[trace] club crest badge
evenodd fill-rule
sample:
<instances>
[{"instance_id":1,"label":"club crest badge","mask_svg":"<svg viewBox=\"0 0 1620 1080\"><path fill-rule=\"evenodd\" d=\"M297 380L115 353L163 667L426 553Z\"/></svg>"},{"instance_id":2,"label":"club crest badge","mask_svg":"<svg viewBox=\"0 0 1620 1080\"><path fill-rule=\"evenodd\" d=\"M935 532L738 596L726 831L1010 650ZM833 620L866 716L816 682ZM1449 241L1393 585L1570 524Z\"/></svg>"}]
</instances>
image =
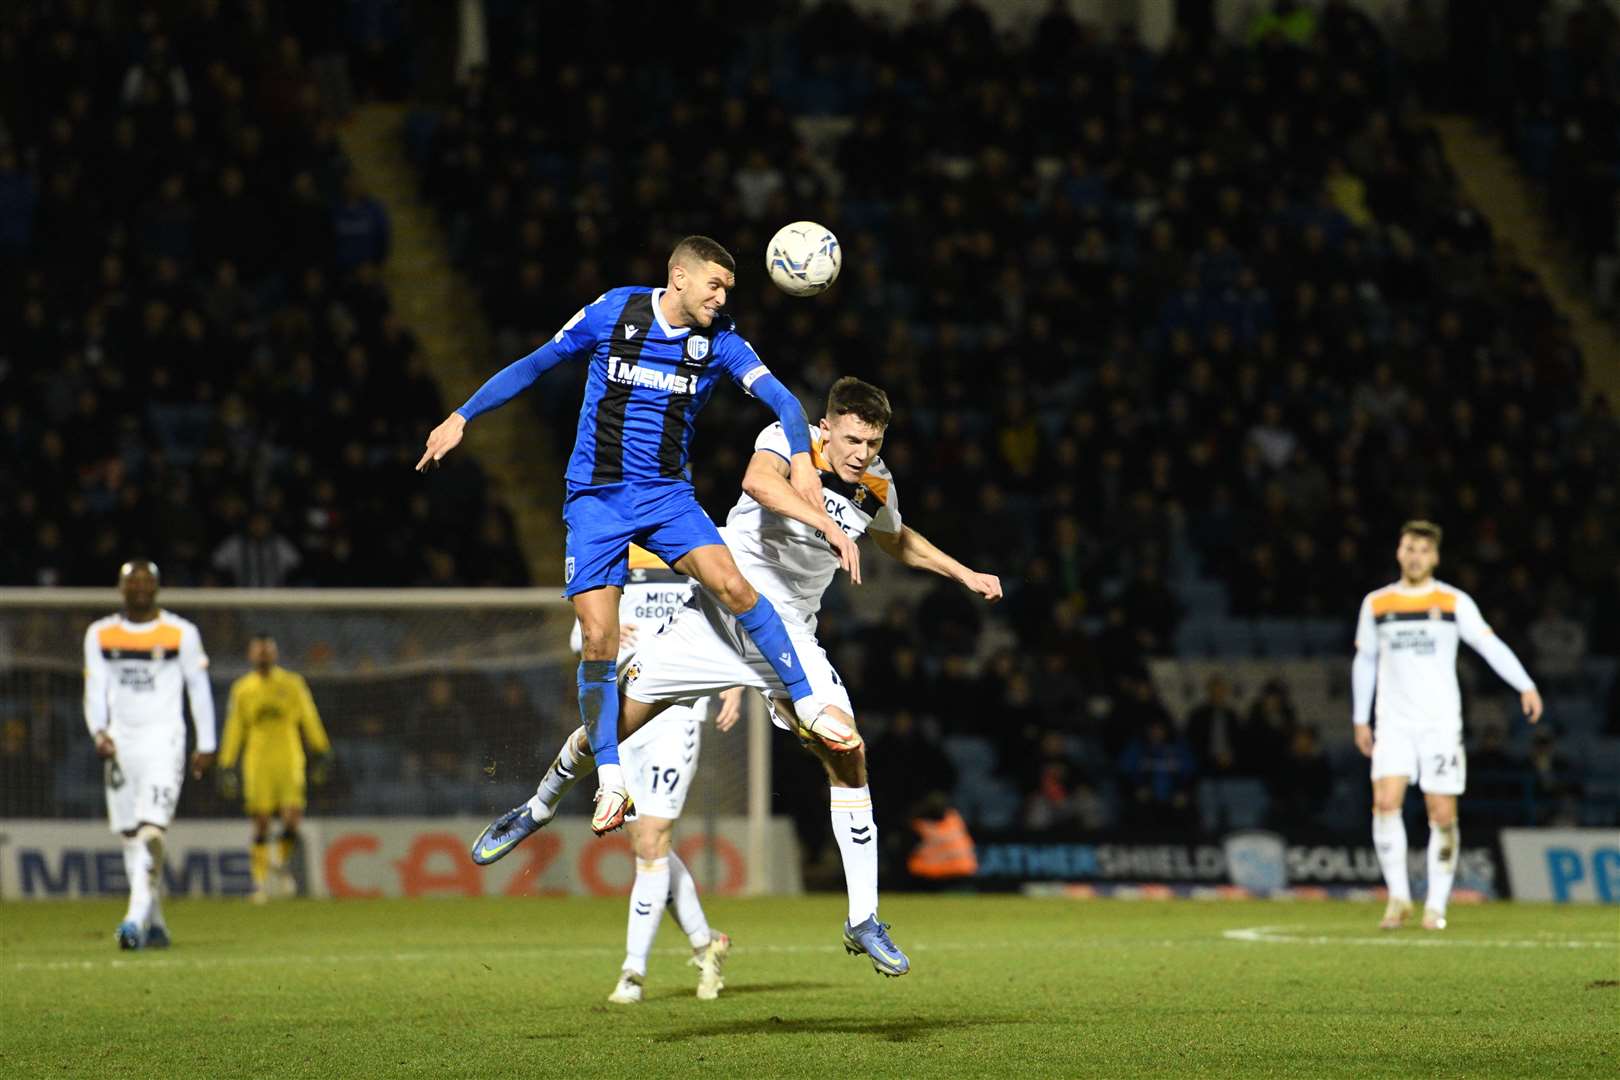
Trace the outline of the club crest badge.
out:
<instances>
[{"instance_id":1,"label":"club crest badge","mask_svg":"<svg viewBox=\"0 0 1620 1080\"><path fill-rule=\"evenodd\" d=\"M702 361L707 357L710 347L709 339L704 336L693 335L688 338L686 348L687 356L693 361Z\"/></svg>"}]
</instances>

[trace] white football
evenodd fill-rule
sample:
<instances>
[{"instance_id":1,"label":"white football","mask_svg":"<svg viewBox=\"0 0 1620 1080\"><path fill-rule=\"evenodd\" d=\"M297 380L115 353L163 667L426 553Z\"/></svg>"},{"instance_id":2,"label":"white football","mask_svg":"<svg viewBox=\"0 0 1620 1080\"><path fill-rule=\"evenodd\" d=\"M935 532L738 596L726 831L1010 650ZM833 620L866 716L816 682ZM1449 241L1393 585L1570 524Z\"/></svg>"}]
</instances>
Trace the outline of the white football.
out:
<instances>
[{"instance_id":1,"label":"white football","mask_svg":"<svg viewBox=\"0 0 1620 1080\"><path fill-rule=\"evenodd\" d=\"M789 295L800 297L818 294L831 286L838 276L841 266L841 249L836 236L822 225L809 221L798 221L782 227L772 238L767 248L766 263L768 275L777 286Z\"/></svg>"}]
</instances>

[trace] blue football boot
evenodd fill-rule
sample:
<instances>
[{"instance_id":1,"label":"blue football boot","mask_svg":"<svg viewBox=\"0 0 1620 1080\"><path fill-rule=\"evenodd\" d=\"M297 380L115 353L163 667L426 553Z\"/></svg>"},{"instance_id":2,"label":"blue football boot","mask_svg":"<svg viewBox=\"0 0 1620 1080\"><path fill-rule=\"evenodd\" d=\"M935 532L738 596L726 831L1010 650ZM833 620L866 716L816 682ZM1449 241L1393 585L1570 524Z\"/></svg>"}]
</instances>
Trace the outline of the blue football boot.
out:
<instances>
[{"instance_id":1,"label":"blue football boot","mask_svg":"<svg viewBox=\"0 0 1620 1080\"><path fill-rule=\"evenodd\" d=\"M128 951L141 949L143 942L143 938L139 926L132 921L127 920L119 924L115 932L115 939L120 949Z\"/></svg>"},{"instance_id":2,"label":"blue football boot","mask_svg":"<svg viewBox=\"0 0 1620 1080\"><path fill-rule=\"evenodd\" d=\"M476 864L487 865L499 860L530 835L550 822L550 816L540 821L535 820L527 803L507 812L495 820L480 834L471 849L471 858Z\"/></svg>"},{"instance_id":3,"label":"blue football boot","mask_svg":"<svg viewBox=\"0 0 1620 1080\"><path fill-rule=\"evenodd\" d=\"M858 956L864 954L870 958L875 970L880 974L894 978L909 972L909 958L893 943L888 934L889 924L878 922L875 915L852 927L846 922L844 929L844 944L848 953Z\"/></svg>"},{"instance_id":4,"label":"blue football boot","mask_svg":"<svg viewBox=\"0 0 1620 1080\"><path fill-rule=\"evenodd\" d=\"M159 924L153 924L148 929L145 936L144 947L151 948L165 949L171 946L171 940L165 925Z\"/></svg>"}]
</instances>

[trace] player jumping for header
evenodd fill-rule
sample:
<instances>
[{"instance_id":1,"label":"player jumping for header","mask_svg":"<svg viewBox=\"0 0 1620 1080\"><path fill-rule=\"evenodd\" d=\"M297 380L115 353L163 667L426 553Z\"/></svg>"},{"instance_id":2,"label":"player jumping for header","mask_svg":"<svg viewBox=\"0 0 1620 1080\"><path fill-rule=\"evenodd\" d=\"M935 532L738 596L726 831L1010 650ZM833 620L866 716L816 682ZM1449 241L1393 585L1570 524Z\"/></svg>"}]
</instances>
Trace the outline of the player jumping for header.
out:
<instances>
[{"instance_id":1,"label":"player jumping for header","mask_svg":"<svg viewBox=\"0 0 1620 1080\"><path fill-rule=\"evenodd\" d=\"M667 286L613 288L574 315L549 342L497 373L429 435L417 471L429 468L460 443L467 422L505 403L562 361L589 356L588 379L573 451L565 474L565 595L572 600L584 637L578 676L580 714L601 774L592 828L599 834L622 825L628 800L618 756L618 610L630 543L639 544L710 591L746 631L787 689L800 723L816 737L838 747L853 739L852 718L836 706L817 700L782 621L772 604L745 579L692 491L688 458L695 418L723 373L771 407L789 436L791 485L810 505L821 505L820 477L811 459L808 424L802 406L773 375L721 310L735 281L735 261L720 243L696 235L680 241L669 258ZM841 533L831 540L842 566L859 581L858 549Z\"/></svg>"},{"instance_id":2,"label":"player jumping for header","mask_svg":"<svg viewBox=\"0 0 1620 1080\"><path fill-rule=\"evenodd\" d=\"M838 703L842 715L853 716L848 691L815 637L822 596L840 569L833 539L871 536L880 549L904 565L953 579L991 603L1003 597L999 577L972 569L946 554L901 519L895 482L879 454L893 412L885 392L852 376L834 382L820 425L807 433L826 487L821 501L807 504L788 482L790 434L776 424L759 434L743 483L743 494L728 516L724 538L748 574L780 606L818 696ZM736 686L756 688L773 700L773 719L790 730L780 711L785 686L710 593L702 589L640 649L624 678L621 732L628 739L672 706L687 704ZM878 917L878 848L865 751L851 719L851 739L842 747L822 738L804 742L821 760L828 779L831 820L845 870L849 910L842 935L847 951L868 956L879 974L900 977L911 966ZM562 794L593 764L581 730L569 735L532 799L496 819L474 845L474 861L490 863L553 819ZM646 918L655 926L665 900L654 889Z\"/></svg>"},{"instance_id":3,"label":"player jumping for header","mask_svg":"<svg viewBox=\"0 0 1620 1080\"><path fill-rule=\"evenodd\" d=\"M1522 709L1532 725L1540 719L1544 707L1539 692L1513 651L1492 633L1471 596L1432 577L1439 560L1441 527L1425 520L1405 523L1396 554L1402 580L1368 594L1361 607L1352 675L1354 737L1358 749L1371 759L1374 844L1389 892L1381 929L1398 929L1412 913L1407 866L1408 847L1402 809L1408 784L1417 779L1424 796L1429 818L1428 885L1422 926L1442 931L1459 853L1457 798L1465 790L1466 766L1456 662L1459 641L1469 643L1520 696ZM1370 727L1375 687L1377 729Z\"/></svg>"}]
</instances>

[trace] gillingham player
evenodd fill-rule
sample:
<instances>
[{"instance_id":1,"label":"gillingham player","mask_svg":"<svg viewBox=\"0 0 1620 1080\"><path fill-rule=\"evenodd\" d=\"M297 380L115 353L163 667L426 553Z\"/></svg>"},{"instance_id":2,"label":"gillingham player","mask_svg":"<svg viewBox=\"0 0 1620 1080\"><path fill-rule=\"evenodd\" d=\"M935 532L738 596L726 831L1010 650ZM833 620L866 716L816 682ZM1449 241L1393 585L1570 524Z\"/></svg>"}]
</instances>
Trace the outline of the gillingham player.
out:
<instances>
[{"instance_id":1,"label":"gillingham player","mask_svg":"<svg viewBox=\"0 0 1620 1080\"><path fill-rule=\"evenodd\" d=\"M853 713L847 691L814 636L821 597L841 566L828 535L871 536L881 549L905 565L931 571L957 581L992 602L1002 597L999 579L964 567L901 521L894 481L878 455L892 411L882 390L853 378L842 378L831 387L825 416L810 437L825 488L823 501L807 504L788 482L789 438L778 424L760 434L743 483L744 494L729 515L724 535L740 566L782 610L818 699L836 702L844 715ZM758 688L773 700L773 720L784 729L784 685L720 602L700 587L692 602L642 647L625 677L621 725L626 738L671 705L691 702L733 686ZM862 741L852 722L848 739L840 746L796 730L823 763L830 783L830 813L845 871L848 901L843 943L852 954L866 953L879 973L896 977L909 971L909 962L878 919L876 832ZM577 731L566 743L534 799L496 822L489 833L505 850L549 821L567 780L558 768L577 775L590 767Z\"/></svg>"},{"instance_id":2,"label":"gillingham player","mask_svg":"<svg viewBox=\"0 0 1620 1080\"><path fill-rule=\"evenodd\" d=\"M329 768L331 745L304 677L278 665L279 653L274 636L262 632L249 639L248 658L253 669L231 685L219 763L222 795L233 800L240 794L254 830L250 853L254 903L267 902L270 872L274 867L284 895L291 892L293 864L306 802L306 743L315 760L309 766L310 779L320 784ZM270 818L281 820L275 861L271 864ZM240 779L233 770L241 760Z\"/></svg>"},{"instance_id":3,"label":"gillingham player","mask_svg":"<svg viewBox=\"0 0 1620 1080\"><path fill-rule=\"evenodd\" d=\"M1361 605L1352 675L1354 736L1358 749L1371 759L1374 842L1389 894L1381 929L1399 929L1410 916L1412 907L1407 868L1408 845L1402 812L1407 786L1416 779L1424 794L1430 828L1427 863L1428 888L1422 925L1427 930L1445 929L1447 905L1456 870L1460 840L1456 798L1465 791L1466 767L1456 661L1459 641L1469 643L1520 696L1522 709L1532 725L1540 719L1544 704L1533 682L1510 648L1493 634L1473 600L1465 593L1434 578L1442 535L1440 527L1425 520L1405 523L1396 554L1402 580L1368 594ZM1369 724L1376 688L1376 732Z\"/></svg>"},{"instance_id":4,"label":"gillingham player","mask_svg":"<svg viewBox=\"0 0 1620 1080\"><path fill-rule=\"evenodd\" d=\"M124 864L131 894L125 917L115 932L120 948L165 947L171 942L159 903L166 831L177 805L185 769L185 735L181 692L189 697L196 747L191 762L192 777L199 778L213 763L216 748L215 719L206 655L196 625L156 606L159 574L154 563L139 560L124 563L118 575L124 610L90 624L84 639L86 721L98 755L103 759L110 828L123 837Z\"/></svg>"},{"instance_id":5,"label":"gillingham player","mask_svg":"<svg viewBox=\"0 0 1620 1080\"><path fill-rule=\"evenodd\" d=\"M565 360L589 357L588 381L565 483L565 593L572 601L584 635L578 678L580 713L601 773L592 828L600 834L622 825L628 801L617 748L617 673L619 593L627 580L627 547L639 543L676 570L701 582L755 642L792 699L795 714L806 730L837 745L850 735L850 717L814 694L781 617L744 577L692 492L688 457L695 419L723 373L771 407L788 433L791 485L806 501L820 505L819 476L812 462L804 410L720 311L735 280L735 260L716 241L695 235L679 242L669 259L667 286L614 288L575 314L551 341L499 372L430 434L417 470L428 469L461 441L467 422L509 400L545 372ZM834 540L841 564L858 576L858 550L841 535Z\"/></svg>"},{"instance_id":6,"label":"gillingham player","mask_svg":"<svg viewBox=\"0 0 1620 1080\"><path fill-rule=\"evenodd\" d=\"M690 962L699 969L698 999L715 1000L723 986L723 965L731 944L728 936L710 929L692 874L672 846L673 826L680 816L700 760L703 722L709 717L710 700L670 709L620 743L621 762L633 809L627 820L635 859L635 875L630 897L625 959L609 1002L634 1005L642 1000L648 959L666 904L673 903L674 917L694 949ZM685 606L692 594L692 583L645 550L632 545L628 554L629 577L621 599L619 671L628 670L639 642L650 639L655 630ZM500 842L489 840L505 816L483 833L471 851L475 863L491 863L521 837L510 835ZM721 732L731 729L741 714L742 689L733 687L721 694L714 724ZM550 806L577 777L559 758L547 774L558 787ZM590 751L581 728L571 736L572 760ZM582 642L577 622L571 644L577 654Z\"/></svg>"}]
</instances>

